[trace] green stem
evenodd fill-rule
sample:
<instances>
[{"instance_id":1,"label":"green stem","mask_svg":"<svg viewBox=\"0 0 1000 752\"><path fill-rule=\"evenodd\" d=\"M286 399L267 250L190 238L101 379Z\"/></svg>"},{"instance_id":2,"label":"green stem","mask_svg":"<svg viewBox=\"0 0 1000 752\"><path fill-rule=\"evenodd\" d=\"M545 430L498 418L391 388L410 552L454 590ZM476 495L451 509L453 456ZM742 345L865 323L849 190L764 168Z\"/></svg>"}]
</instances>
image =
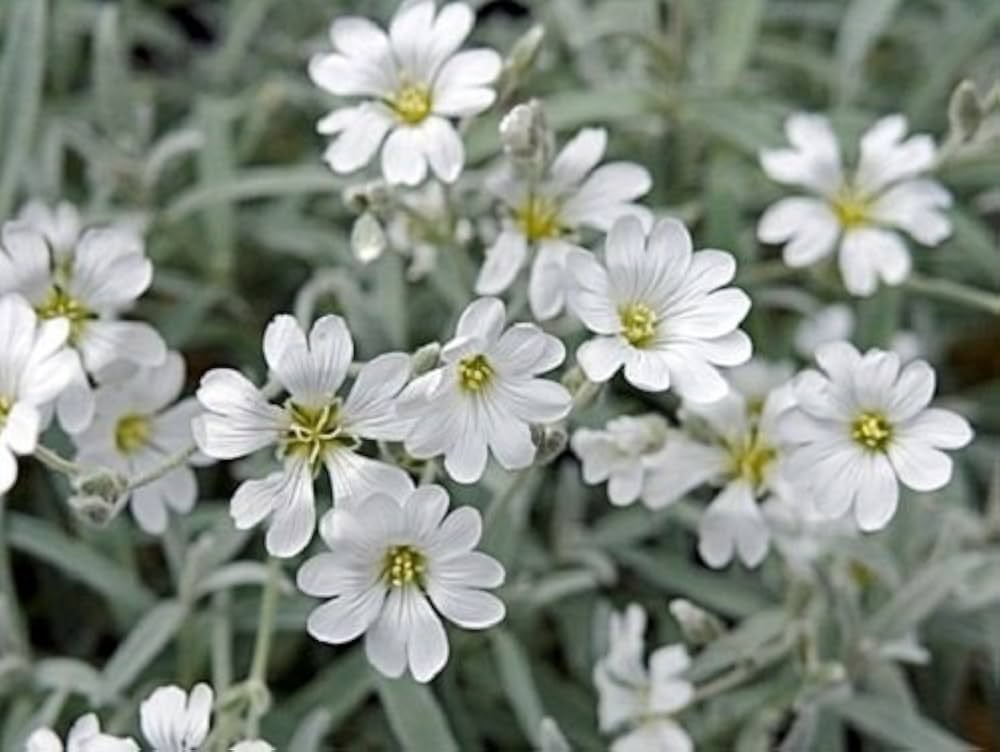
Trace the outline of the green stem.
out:
<instances>
[{"instance_id":1,"label":"green stem","mask_svg":"<svg viewBox=\"0 0 1000 752\"><path fill-rule=\"evenodd\" d=\"M70 476L75 476L81 472L82 466L72 461L66 459L54 451L42 445L37 445L33 454L42 463L52 470Z\"/></svg>"},{"instance_id":2,"label":"green stem","mask_svg":"<svg viewBox=\"0 0 1000 752\"><path fill-rule=\"evenodd\" d=\"M762 649L742 664L734 668L730 671L702 685L697 688L690 704L700 702L723 693L743 683L765 668L773 664L789 653L795 640L787 637L780 640L772 647Z\"/></svg>"},{"instance_id":3,"label":"green stem","mask_svg":"<svg viewBox=\"0 0 1000 752\"><path fill-rule=\"evenodd\" d=\"M142 487L159 479L174 469L186 463L189 458L197 451L197 446L193 443L168 458L163 463L144 474L130 480L128 486L129 491Z\"/></svg>"},{"instance_id":4,"label":"green stem","mask_svg":"<svg viewBox=\"0 0 1000 752\"><path fill-rule=\"evenodd\" d=\"M994 316L1000 316L1000 294L993 293L964 285L960 283L945 279L928 278L918 274L911 274L909 278L903 282L903 287L913 292L929 297L961 304L967 307L982 310Z\"/></svg>"},{"instance_id":5,"label":"green stem","mask_svg":"<svg viewBox=\"0 0 1000 752\"><path fill-rule=\"evenodd\" d=\"M275 557L269 557L268 566L268 577L263 590L256 639L248 683L253 687L267 688L267 666L272 642L279 595L279 587L281 575L281 561ZM264 703L251 702L247 718L247 738L257 737L259 718L266 708Z\"/></svg>"}]
</instances>

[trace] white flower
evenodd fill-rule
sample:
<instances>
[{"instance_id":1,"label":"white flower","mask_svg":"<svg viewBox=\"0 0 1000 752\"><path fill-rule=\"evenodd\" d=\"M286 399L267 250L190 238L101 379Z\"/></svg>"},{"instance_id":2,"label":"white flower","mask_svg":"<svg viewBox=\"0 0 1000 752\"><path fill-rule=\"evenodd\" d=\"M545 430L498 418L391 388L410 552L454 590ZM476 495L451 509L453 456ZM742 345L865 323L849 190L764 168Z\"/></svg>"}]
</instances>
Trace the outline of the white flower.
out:
<instances>
[{"instance_id":1,"label":"white flower","mask_svg":"<svg viewBox=\"0 0 1000 752\"><path fill-rule=\"evenodd\" d=\"M313 557L300 568L297 579L299 589L316 597L333 598L310 614L307 626L310 635L323 642L342 644L365 634L365 652L373 666L388 677L400 677L408 667L416 681L428 682L446 665L449 651L445 630L438 615L466 629L485 629L500 622L506 613L502 601L482 589L500 586L505 578L504 568L490 556L473 550L483 532L480 513L472 507L462 507L445 516L450 499L442 487L428 484L398 497L378 493L358 503L338 506L324 517L320 533L332 552Z\"/></svg>"},{"instance_id":2,"label":"white flower","mask_svg":"<svg viewBox=\"0 0 1000 752\"><path fill-rule=\"evenodd\" d=\"M121 738L101 733L99 720L95 714L91 713L79 718L70 729L65 747L60 739L51 729L43 728L35 730L27 739L25 752L65 752L92 752L138 752L139 748L131 738Z\"/></svg>"},{"instance_id":3,"label":"white flower","mask_svg":"<svg viewBox=\"0 0 1000 752\"><path fill-rule=\"evenodd\" d=\"M581 428L575 431L571 440L571 448L581 461L584 481L592 485L608 481L608 495L612 505L623 506L635 502L642 494L646 475L661 463L660 457L667 437L668 427L664 418L656 414L649 414L638 417L623 416L610 420L603 431Z\"/></svg>"},{"instance_id":4,"label":"white flower","mask_svg":"<svg viewBox=\"0 0 1000 752\"><path fill-rule=\"evenodd\" d=\"M691 662L683 645L663 646L650 655L648 670L644 661L644 635L647 615L639 605L631 604L624 613L612 613L609 627L609 653L596 664L594 672L594 681L598 691L598 720L602 732L617 734L625 731L611 746L611 752L693 752L693 742L683 728L669 717L689 704L693 696L692 684L681 677Z\"/></svg>"},{"instance_id":5,"label":"white flower","mask_svg":"<svg viewBox=\"0 0 1000 752\"><path fill-rule=\"evenodd\" d=\"M336 503L376 492L402 494L413 485L402 469L364 456L358 452L363 439L401 441L407 425L395 415L394 400L410 376L409 356L403 353L386 353L363 365L345 401L338 395L353 357L354 345L344 319L330 314L315 321L308 338L292 316L278 315L270 322L263 339L264 356L275 378L290 394L283 406L274 405L238 371L217 368L204 375L196 397L207 412L193 421L196 443L205 454L216 459L233 459L275 445L283 468L263 479L243 481L233 496L230 510L237 527L245 530L269 518L266 546L272 555L286 557L300 552L312 537L315 528L314 479L324 465L329 475Z\"/></svg>"},{"instance_id":6,"label":"white flower","mask_svg":"<svg viewBox=\"0 0 1000 752\"><path fill-rule=\"evenodd\" d=\"M481 298L468 305L459 319L455 337L440 351L444 365L412 381L399 400L400 414L411 421L404 448L413 456L424 460L444 453L447 472L459 483L477 482L486 468L488 449L505 469L514 470L529 466L534 460L536 447L532 441L530 425L549 423L563 419L570 410L571 396L561 384L536 377L560 365L566 356L562 342L532 324L520 323L505 329L505 305L495 298Z\"/></svg>"},{"instance_id":7,"label":"white flower","mask_svg":"<svg viewBox=\"0 0 1000 752\"><path fill-rule=\"evenodd\" d=\"M63 201L52 207L46 205L38 201L30 201L20 209L17 219L30 226L44 236L57 262L63 261L71 256L82 231L81 219L78 211L73 204Z\"/></svg>"},{"instance_id":8,"label":"white flower","mask_svg":"<svg viewBox=\"0 0 1000 752\"><path fill-rule=\"evenodd\" d=\"M94 228L86 231L72 250L60 255L49 246L45 236L24 222L8 222L3 225L0 253L0 292L18 292L28 300L42 319L66 321L69 326L69 344L80 353L80 362L72 383L60 396L57 408L60 423L69 431L83 430L92 418L93 398L87 375L95 376L120 361L146 366L160 365L166 356L166 346L159 334L148 324L118 319L119 314L132 305L151 283L153 270L137 233L121 227Z\"/></svg>"},{"instance_id":9,"label":"white flower","mask_svg":"<svg viewBox=\"0 0 1000 752\"><path fill-rule=\"evenodd\" d=\"M590 253L573 251L567 260L571 283L568 300L572 310L596 336L577 349L577 360L590 381L606 382L623 366L626 381L644 391L662 391L673 387L683 399L708 402L723 397L728 387L715 366L733 366L745 362L751 355L751 340L737 328L749 310L750 300L742 290L725 286L735 276L735 261L730 254L712 249L693 253L691 239L684 225L673 219L658 221L647 238L637 218L625 217L616 221L606 239L604 266Z\"/></svg>"},{"instance_id":10,"label":"white flower","mask_svg":"<svg viewBox=\"0 0 1000 752\"><path fill-rule=\"evenodd\" d=\"M576 244L578 230L587 227L606 233L618 218L630 214L636 216L647 230L652 222L651 212L633 202L650 190L650 174L642 165L626 162L615 162L598 166L606 148L607 136L605 129L582 129L558 154L540 179L531 181L506 164L487 186L504 204L509 215L500 234L488 251L476 284L476 293L484 295L498 295L511 285L531 251L533 255L528 292L533 315L539 320L551 319L563 310L566 292L566 259L571 250L580 250Z\"/></svg>"},{"instance_id":11,"label":"white flower","mask_svg":"<svg viewBox=\"0 0 1000 752\"><path fill-rule=\"evenodd\" d=\"M757 566L768 553L770 533L760 506L774 496L797 498L784 466L784 450L779 442L776 427L778 420L793 405L794 399L790 386L779 386L768 392L747 395L738 388L740 384L755 385L769 372L756 363L751 363L729 375L734 387L721 399L712 403L683 403L680 414L685 430L671 434L661 458L658 471L650 477L646 493L647 502L657 507L668 504L706 482L722 489L704 512L699 527L699 552L706 563L715 568L726 566L736 555L747 566ZM773 372L788 373L783 367Z\"/></svg>"},{"instance_id":12,"label":"white flower","mask_svg":"<svg viewBox=\"0 0 1000 752\"><path fill-rule=\"evenodd\" d=\"M76 461L84 465L108 468L120 472L127 478L135 478L157 468L192 444L191 421L200 411L197 401L192 398L176 402L184 386L185 368L183 357L172 351L161 366L139 369L128 378L98 387L95 393L95 416L89 427L72 438L77 448ZM161 534L167 529L168 507L181 515L190 511L197 497L196 477L188 463L178 465L163 476L131 492L131 509L140 527L148 533ZM199 465L204 463L196 457L191 460Z\"/></svg>"},{"instance_id":13,"label":"white flower","mask_svg":"<svg viewBox=\"0 0 1000 752\"><path fill-rule=\"evenodd\" d=\"M262 740L245 740L235 744L231 749L231 752L274 752L274 747L267 742Z\"/></svg>"},{"instance_id":14,"label":"white flower","mask_svg":"<svg viewBox=\"0 0 1000 752\"><path fill-rule=\"evenodd\" d=\"M823 373L808 369L795 380L796 408L781 419L781 431L786 441L795 444L788 469L812 490L819 510L829 518L838 518L852 508L859 528L868 532L886 527L898 503L898 481L917 492L942 488L951 479L952 461L940 449L958 449L971 441L972 431L966 420L952 411L927 407L934 393L935 373L927 363L918 359L901 368L897 354L873 349L862 355L852 345L844 342L822 345L815 357Z\"/></svg>"},{"instance_id":15,"label":"white flower","mask_svg":"<svg viewBox=\"0 0 1000 752\"><path fill-rule=\"evenodd\" d=\"M368 19L348 16L335 21L330 29L335 52L314 56L308 69L315 84L336 95L363 98L362 103L336 109L318 123L319 132L334 138L324 157L335 173L350 173L368 164L381 145L382 174L390 184L416 185L426 177L428 163L439 180L455 182L464 164L464 146L450 119L476 115L491 106L496 96L491 86L501 70L501 58L491 49L476 49L457 52L472 28L475 14L463 3L447 3L436 14L433 0L421 0L403 5L391 21L388 35Z\"/></svg>"},{"instance_id":16,"label":"white flower","mask_svg":"<svg viewBox=\"0 0 1000 752\"><path fill-rule=\"evenodd\" d=\"M188 693L176 686L167 686L156 689L140 706L140 722L143 735L152 747L151 752L196 752L208 736L214 693L207 684L199 683Z\"/></svg>"},{"instance_id":17,"label":"white flower","mask_svg":"<svg viewBox=\"0 0 1000 752\"><path fill-rule=\"evenodd\" d=\"M839 248L839 265L845 286L853 295L866 296L874 293L880 280L889 285L897 285L908 276L911 266L910 254L899 230L907 233L923 245L936 246L951 234L951 222L943 210L951 205L951 195L937 182L917 176L933 168L937 154L932 138L924 134L905 138L908 123L902 115L891 115L876 122L861 138L858 165L852 176L844 175L838 143L827 118L819 115L799 113L787 118L785 129L792 148L762 151L760 161L765 172L775 181L804 187L817 197L800 196L782 199L768 209L761 218L756 231L761 242L784 243L783 259L792 268L812 265Z\"/></svg>"},{"instance_id":18,"label":"white flower","mask_svg":"<svg viewBox=\"0 0 1000 752\"><path fill-rule=\"evenodd\" d=\"M796 328L794 338L796 349L802 356L811 359L820 345L841 340L850 340L855 328L855 317L851 308L844 304L833 304L820 309L810 316L803 319ZM896 353L902 362L908 362L922 356L924 352L923 344L914 332L906 330L902 330L894 333L888 344L890 350Z\"/></svg>"},{"instance_id":19,"label":"white flower","mask_svg":"<svg viewBox=\"0 0 1000 752\"><path fill-rule=\"evenodd\" d=\"M774 494L762 504L762 510L775 547L790 567L804 577L816 576L811 564L834 546L836 542L857 535L857 525L848 514L832 521L818 510L812 496L806 493L798 493L793 495L783 496Z\"/></svg>"},{"instance_id":20,"label":"white flower","mask_svg":"<svg viewBox=\"0 0 1000 752\"><path fill-rule=\"evenodd\" d=\"M71 380L79 365L76 354L64 346L71 330L67 321L40 321L30 306L20 295L10 294L0 297L0 496L15 484L17 476L16 455L28 455L34 452L43 420L42 408L56 398Z\"/></svg>"}]
</instances>

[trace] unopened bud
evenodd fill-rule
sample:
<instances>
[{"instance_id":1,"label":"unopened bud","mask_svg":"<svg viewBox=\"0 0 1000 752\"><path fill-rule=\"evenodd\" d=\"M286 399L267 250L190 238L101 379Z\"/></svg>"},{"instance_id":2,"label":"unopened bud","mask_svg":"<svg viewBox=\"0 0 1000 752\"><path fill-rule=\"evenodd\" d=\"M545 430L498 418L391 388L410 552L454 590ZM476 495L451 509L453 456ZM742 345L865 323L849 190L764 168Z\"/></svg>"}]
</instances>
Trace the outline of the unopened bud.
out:
<instances>
[{"instance_id":1,"label":"unopened bud","mask_svg":"<svg viewBox=\"0 0 1000 752\"><path fill-rule=\"evenodd\" d=\"M960 143L967 143L974 138L979 129L985 114L983 104L978 95L975 85L968 80L964 80L956 87L951 96L948 110L950 125L953 133Z\"/></svg>"},{"instance_id":2,"label":"unopened bud","mask_svg":"<svg viewBox=\"0 0 1000 752\"><path fill-rule=\"evenodd\" d=\"M369 263L380 257L385 250L387 245L386 235L380 223L371 211L366 211L360 215L354 224L351 235L351 247L355 257L363 263Z\"/></svg>"},{"instance_id":3,"label":"unopened bud","mask_svg":"<svg viewBox=\"0 0 1000 752\"><path fill-rule=\"evenodd\" d=\"M128 481L123 475L112 470L103 468L98 468L78 475L73 482L74 493L69 497L69 504L77 514L95 524L104 526L119 510L119 502L128 489Z\"/></svg>"},{"instance_id":4,"label":"unopened bud","mask_svg":"<svg viewBox=\"0 0 1000 752\"><path fill-rule=\"evenodd\" d=\"M516 169L540 174L548 163L554 144L554 137L547 124L542 105L539 100L533 99L528 102L517 105L506 114L500 124L500 135L504 150L513 163Z\"/></svg>"},{"instance_id":5,"label":"unopened bud","mask_svg":"<svg viewBox=\"0 0 1000 752\"><path fill-rule=\"evenodd\" d=\"M411 367L413 377L418 376L428 372L438 365L441 348L440 344L436 342L431 342L417 349L413 354L411 358Z\"/></svg>"},{"instance_id":6,"label":"unopened bud","mask_svg":"<svg viewBox=\"0 0 1000 752\"><path fill-rule=\"evenodd\" d=\"M504 64L504 73L506 87L511 90L519 84L534 65L545 36L544 26L535 24L517 39L510 51Z\"/></svg>"},{"instance_id":7,"label":"unopened bud","mask_svg":"<svg viewBox=\"0 0 1000 752\"><path fill-rule=\"evenodd\" d=\"M561 380L562 385L569 391L572 396L574 409L581 409L589 406L600 392L601 385L589 380L579 366L574 366L565 373Z\"/></svg>"},{"instance_id":8,"label":"unopened bud","mask_svg":"<svg viewBox=\"0 0 1000 752\"><path fill-rule=\"evenodd\" d=\"M391 202L391 191L386 183L381 180L376 180L365 183L349 186L343 190L342 197L344 204L352 211L359 214L370 210L379 211L387 209Z\"/></svg>"},{"instance_id":9,"label":"unopened bud","mask_svg":"<svg viewBox=\"0 0 1000 752\"><path fill-rule=\"evenodd\" d=\"M721 637L726 631L725 627L719 618L698 606L685 599L680 598L670 601L669 610L680 627L685 641L692 645L705 645Z\"/></svg>"},{"instance_id":10,"label":"unopened bud","mask_svg":"<svg viewBox=\"0 0 1000 752\"><path fill-rule=\"evenodd\" d=\"M541 426L532 425L531 430L532 439L536 446L535 464L540 465L546 465L555 460L566 448L568 441L567 429L562 424L554 424Z\"/></svg>"}]
</instances>

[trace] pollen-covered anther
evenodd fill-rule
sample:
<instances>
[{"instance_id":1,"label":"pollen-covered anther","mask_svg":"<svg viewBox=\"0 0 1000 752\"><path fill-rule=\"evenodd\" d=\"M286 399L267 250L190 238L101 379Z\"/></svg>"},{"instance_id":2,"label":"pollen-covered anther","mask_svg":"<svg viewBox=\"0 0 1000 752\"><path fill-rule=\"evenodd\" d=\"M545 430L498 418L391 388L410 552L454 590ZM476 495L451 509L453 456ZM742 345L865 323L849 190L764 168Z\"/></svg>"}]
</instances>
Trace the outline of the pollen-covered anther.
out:
<instances>
[{"instance_id":1,"label":"pollen-covered anther","mask_svg":"<svg viewBox=\"0 0 1000 752\"><path fill-rule=\"evenodd\" d=\"M389 547L386 553L383 572L385 578L392 586L397 587L413 584L422 585L426 569L426 560L422 553L410 545L398 545Z\"/></svg>"},{"instance_id":2,"label":"pollen-covered anther","mask_svg":"<svg viewBox=\"0 0 1000 752\"><path fill-rule=\"evenodd\" d=\"M494 370L484 355L478 354L460 360L458 364L458 377L461 388L466 391L474 393L479 392L488 387L493 378Z\"/></svg>"},{"instance_id":3,"label":"pollen-covered anther","mask_svg":"<svg viewBox=\"0 0 1000 752\"><path fill-rule=\"evenodd\" d=\"M150 438L151 430L150 420L147 416L138 414L128 414L119 419L115 428L115 443L118 450L124 454L130 454L140 449L147 444Z\"/></svg>"},{"instance_id":4,"label":"pollen-covered anther","mask_svg":"<svg viewBox=\"0 0 1000 752\"><path fill-rule=\"evenodd\" d=\"M657 331L657 318L655 313L646 303L634 302L622 307L619 312L621 327L621 334L632 346L641 348L650 345L655 338Z\"/></svg>"},{"instance_id":5,"label":"pollen-covered anther","mask_svg":"<svg viewBox=\"0 0 1000 752\"><path fill-rule=\"evenodd\" d=\"M865 412L853 421L851 435L853 440L872 451L884 452L892 439L892 426L885 417L879 413L871 412Z\"/></svg>"},{"instance_id":6,"label":"pollen-covered anther","mask_svg":"<svg viewBox=\"0 0 1000 752\"><path fill-rule=\"evenodd\" d=\"M391 99L390 104L398 119L406 124L415 125L420 123L428 117L432 109L432 103L430 90L426 85L414 83L408 83L401 86Z\"/></svg>"}]
</instances>

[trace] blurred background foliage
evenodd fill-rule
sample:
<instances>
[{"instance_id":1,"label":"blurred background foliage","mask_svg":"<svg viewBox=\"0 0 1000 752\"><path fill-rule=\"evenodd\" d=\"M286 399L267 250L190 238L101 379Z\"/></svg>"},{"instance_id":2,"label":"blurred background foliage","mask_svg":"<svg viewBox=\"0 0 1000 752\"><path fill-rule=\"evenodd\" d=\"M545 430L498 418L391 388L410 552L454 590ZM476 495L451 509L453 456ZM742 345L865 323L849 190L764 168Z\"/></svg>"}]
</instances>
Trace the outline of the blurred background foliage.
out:
<instances>
[{"instance_id":1,"label":"blurred background foliage","mask_svg":"<svg viewBox=\"0 0 1000 752\"><path fill-rule=\"evenodd\" d=\"M960 80L970 80L984 100L1000 72L1000 3L993 0L502 0L477 3L476 40L506 52L536 23L547 33L532 70L509 82L500 105L468 128L468 169L457 190L458 210L487 229L495 215L479 188L484 170L500 153L497 125L506 105L538 96L561 140L585 125L607 126L613 156L644 163L655 176L648 204L691 223L697 245L733 250L755 305L748 324L758 354L792 359L791 334L802 313L845 296L834 275L786 273L755 239L755 220L781 192L757 167L757 150L782 143L782 120L796 109L828 112L848 144L878 116L896 111L954 148L939 177L956 194L955 233L940 249L916 251L914 284L854 303L859 345L886 345L900 329L913 330L939 374L939 392L977 426L977 442L961 455L951 487L907 500L889 531L839 547L818 580L793 579L775 555L758 572L706 570L692 550L700 500L690 499L665 512L610 508L603 488L585 488L569 454L517 484L496 470L477 488L451 488L455 501L487 509L487 548L508 565L508 622L491 632L453 634L453 660L432 688L377 680L358 647L333 648L312 642L302 627L311 601L285 589L269 673L273 703L261 729L279 750L520 750L534 747L543 715L553 716L576 749L601 750L591 677L610 609L637 600L652 614L651 644L681 638L666 605L680 595L718 614L733 631L698 654L693 671L699 681L745 672L746 680L681 716L703 750L920 750L1000 749L1000 318L949 300L950 282L1000 291L1000 148L964 149L948 101ZM143 224L157 277L139 309L188 360L192 385L208 367L232 364L263 381L260 335L270 316L293 308L299 288L312 281L318 309L346 315L363 358L444 338L467 299L484 243L443 250L430 278L410 284L396 253L365 267L351 253L352 214L340 193L363 176L335 177L324 165L315 123L332 103L304 74L310 55L329 46L327 26L338 15L357 12L385 22L396 3L331 0L3 0L0 4L0 217L9 219L26 199L71 200L94 222L123 218ZM13 750L27 724L98 706L112 728L129 729L139 700L156 684L204 678L230 648L238 676L252 653L263 567L259 540L231 529L224 503L242 469L204 471L200 506L161 542L141 535L127 517L95 530L69 514L60 480L27 463L3 521L31 647L0 659L1 748ZM615 387L581 417L594 426L613 414L674 405ZM890 648L917 628L932 661L904 667ZM565 321L551 327L572 344L578 333ZM981 129L1000 132L995 115Z\"/></svg>"}]
</instances>

